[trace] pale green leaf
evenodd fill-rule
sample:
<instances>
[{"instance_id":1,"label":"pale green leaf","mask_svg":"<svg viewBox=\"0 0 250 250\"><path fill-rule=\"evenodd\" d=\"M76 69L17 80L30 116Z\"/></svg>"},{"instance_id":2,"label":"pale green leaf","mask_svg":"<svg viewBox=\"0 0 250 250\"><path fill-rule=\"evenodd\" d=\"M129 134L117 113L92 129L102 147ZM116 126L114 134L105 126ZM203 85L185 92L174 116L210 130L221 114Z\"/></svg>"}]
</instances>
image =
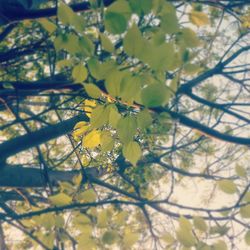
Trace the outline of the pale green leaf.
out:
<instances>
[{"instance_id":1,"label":"pale green leaf","mask_svg":"<svg viewBox=\"0 0 250 250\"><path fill-rule=\"evenodd\" d=\"M88 95L89 96L95 99L98 99L101 95L101 91L95 84L89 83L88 84L84 84L84 87Z\"/></svg>"},{"instance_id":2,"label":"pale green leaf","mask_svg":"<svg viewBox=\"0 0 250 250\"><path fill-rule=\"evenodd\" d=\"M246 177L247 176L247 172L245 168L242 166L238 164L237 164L235 168L236 174L241 177Z\"/></svg>"},{"instance_id":3,"label":"pale green leaf","mask_svg":"<svg viewBox=\"0 0 250 250\"><path fill-rule=\"evenodd\" d=\"M213 250L227 250L228 249L226 243L224 241L220 240L218 242L213 245Z\"/></svg>"},{"instance_id":4,"label":"pale green leaf","mask_svg":"<svg viewBox=\"0 0 250 250\"><path fill-rule=\"evenodd\" d=\"M55 225L60 228L63 228L64 226L65 220L64 222L64 217L60 215L57 215L55 218Z\"/></svg>"},{"instance_id":5,"label":"pale green leaf","mask_svg":"<svg viewBox=\"0 0 250 250\"><path fill-rule=\"evenodd\" d=\"M101 41L101 45L103 49L104 50L111 53L115 50L115 48L111 41L105 34L101 33L100 36Z\"/></svg>"},{"instance_id":6,"label":"pale green leaf","mask_svg":"<svg viewBox=\"0 0 250 250\"><path fill-rule=\"evenodd\" d=\"M237 187L235 183L231 180L220 180L217 182L220 189L221 190L226 193L229 194L233 194L237 192Z\"/></svg>"},{"instance_id":7,"label":"pale green leaf","mask_svg":"<svg viewBox=\"0 0 250 250\"><path fill-rule=\"evenodd\" d=\"M123 143L127 143L130 141L132 141L135 134L136 133L137 125L135 117L129 116L124 117L126 118L122 118L118 121L117 125L117 129L118 135L120 139Z\"/></svg>"},{"instance_id":8,"label":"pale green leaf","mask_svg":"<svg viewBox=\"0 0 250 250\"><path fill-rule=\"evenodd\" d=\"M136 165L136 164L141 157L142 156L142 152L140 147L138 143L134 141L131 141L129 142L123 146L123 150L122 151L124 156L128 161L134 165Z\"/></svg>"},{"instance_id":9,"label":"pale green leaf","mask_svg":"<svg viewBox=\"0 0 250 250\"><path fill-rule=\"evenodd\" d=\"M137 123L139 128L144 129L148 127L152 124L153 120L151 115L149 111L146 109L144 109L144 110L138 113L136 119L137 117Z\"/></svg>"},{"instance_id":10,"label":"pale green leaf","mask_svg":"<svg viewBox=\"0 0 250 250\"><path fill-rule=\"evenodd\" d=\"M161 23L161 27L166 33L171 34L175 33L179 31L179 27L178 20L176 15L176 11L172 4L168 3L167 3L163 6L165 6L161 13L161 18L160 16Z\"/></svg>"},{"instance_id":11,"label":"pale green leaf","mask_svg":"<svg viewBox=\"0 0 250 250\"><path fill-rule=\"evenodd\" d=\"M101 228L103 228L107 227L109 219L108 217L107 210L102 210L102 211L98 213L97 218L97 226Z\"/></svg>"},{"instance_id":12,"label":"pale green leaf","mask_svg":"<svg viewBox=\"0 0 250 250\"><path fill-rule=\"evenodd\" d=\"M250 205L245 205L247 206L242 206L240 209L240 214L242 218L250 218Z\"/></svg>"},{"instance_id":13,"label":"pale green leaf","mask_svg":"<svg viewBox=\"0 0 250 250\"><path fill-rule=\"evenodd\" d=\"M107 12L105 16L104 24L106 29L109 33L115 34L119 34L124 33L127 27L127 21L124 15L118 13L112 12Z\"/></svg>"},{"instance_id":14,"label":"pale green leaf","mask_svg":"<svg viewBox=\"0 0 250 250\"><path fill-rule=\"evenodd\" d=\"M39 22L45 30L49 32L50 34L54 32L57 28L57 26L52 22L45 18L41 18L43 19L39 19Z\"/></svg>"},{"instance_id":15,"label":"pale green leaf","mask_svg":"<svg viewBox=\"0 0 250 250\"><path fill-rule=\"evenodd\" d=\"M53 205L60 206L67 205L71 203L72 202L72 198L66 194L64 193L60 193L49 197L49 199Z\"/></svg>"},{"instance_id":16,"label":"pale green leaf","mask_svg":"<svg viewBox=\"0 0 250 250\"><path fill-rule=\"evenodd\" d=\"M114 141L112 137L110 132L108 131L102 131L101 134L101 148L103 152L110 151L113 149L114 145Z\"/></svg>"},{"instance_id":17,"label":"pale green leaf","mask_svg":"<svg viewBox=\"0 0 250 250\"><path fill-rule=\"evenodd\" d=\"M186 47L193 48L197 47L201 45L201 43L197 36L196 35L196 34L192 29L188 28L183 28L181 31L181 38L184 43Z\"/></svg>"},{"instance_id":18,"label":"pale green leaf","mask_svg":"<svg viewBox=\"0 0 250 250\"><path fill-rule=\"evenodd\" d=\"M120 212L114 216L113 220L115 224L119 225L117 226L121 226L125 225L128 217L128 212L126 211L122 211Z\"/></svg>"},{"instance_id":19,"label":"pale green leaf","mask_svg":"<svg viewBox=\"0 0 250 250\"><path fill-rule=\"evenodd\" d=\"M121 82L123 78L125 75L125 73L117 70L115 70L111 72L113 73L111 74L109 74L106 79L105 82L105 87L110 95L114 97L116 97L120 95L121 87Z\"/></svg>"},{"instance_id":20,"label":"pale green leaf","mask_svg":"<svg viewBox=\"0 0 250 250\"><path fill-rule=\"evenodd\" d=\"M138 14L139 16L148 14L151 10L152 6L152 0L129 0L129 2L131 9L134 13Z\"/></svg>"},{"instance_id":21,"label":"pale green leaf","mask_svg":"<svg viewBox=\"0 0 250 250\"><path fill-rule=\"evenodd\" d=\"M176 235L178 240L183 246L187 247L191 247L195 245L196 243L195 237L194 236L192 232L192 231L189 230L185 228L181 228L181 229L177 231Z\"/></svg>"},{"instance_id":22,"label":"pale green leaf","mask_svg":"<svg viewBox=\"0 0 250 250\"><path fill-rule=\"evenodd\" d=\"M117 128L118 121L120 120L121 116L119 112L118 111L117 107L114 105L109 105L108 108L109 112L109 116L108 121L110 125L114 128Z\"/></svg>"},{"instance_id":23,"label":"pale green leaf","mask_svg":"<svg viewBox=\"0 0 250 250\"><path fill-rule=\"evenodd\" d=\"M88 72L86 68L83 64L79 64L74 67L72 72L72 76L75 82L80 83L86 80L87 76L88 76Z\"/></svg>"},{"instance_id":24,"label":"pale green leaf","mask_svg":"<svg viewBox=\"0 0 250 250\"><path fill-rule=\"evenodd\" d=\"M161 238L163 240L169 245L171 245L175 242L175 238L169 233L168 232L164 234Z\"/></svg>"},{"instance_id":25,"label":"pale green leaf","mask_svg":"<svg viewBox=\"0 0 250 250\"><path fill-rule=\"evenodd\" d=\"M84 56L88 57L93 55L94 53L95 46L91 40L87 35L83 35L79 38L78 43L78 45L80 49L79 52L79 53L81 52Z\"/></svg>"},{"instance_id":26,"label":"pale green leaf","mask_svg":"<svg viewBox=\"0 0 250 250\"><path fill-rule=\"evenodd\" d=\"M196 228L201 231L204 232L206 232L207 228L207 226L205 220L201 217L196 216L196 217L193 218L193 222L195 227Z\"/></svg>"},{"instance_id":27,"label":"pale green leaf","mask_svg":"<svg viewBox=\"0 0 250 250\"><path fill-rule=\"evenodd\" d=\"M141 90L141 78L138 76L132 76L128 75L127 77L124 77L121 83L121 96L123 101L126 102L132 103L136 98L136 97Z\"/></svg>"},{"instance_id":28,"label":"pale green leaf","mask_svg":"<svg viewBox=\"0 0 250 250\"><path fill-rule=\"evenodd\" d=\"M107 121L109 113L109 111L106 107L102 105L97 105L93 110L91 114L90 122L91 126L91 128L99 128L103 126Z\"/></svg>"},{"instance_id":29,"label":"pale green leaf","mask_svg":"<svg viewBox=\"0 0 250 250\"><path fill-rule=\"evenodd\" d=\"M189 13L189 18L191 22L192 23L197 26L201 26L209 24L209 19L207 15L207 14L198 11L192 10L190 14Z\"/></svg>"},{"instance_id":30,"label":"pale green leaf","mask_svg":"<svg viewBox=\"0 0 250 250\"><path fill-rule=\"evenodd\" d=\"M78 194L77 197L78 200L86 202L94 202L96 199L96 194L94 190L93 189L89 189L85 191Z\"/></svg>"},{"instance_id":31,"label":"pale green leaf","mask_svg":"<svg viewBox=\"0 0 250 250\"><path fill-rule=\"evenodd\" d=\"M123 238L123 245L124 245L126 249L131 249L132 246L138 241L139 237L139 233L133 232L130 227L126 227L124 231Z\"/></svg>"},{"instance_id":32,"label":"pale green leaf","mask_svg":"<svg viewBox=\"0 0 250 250\"><path fill-rule=\"evenodd\" d=\"M144 41L141 33L136 24L133 24L129 29L126 34L123 40L123 46L124 50L129 56L133 56L138 57L143 51L145 54L144 45Z\"/></svg>"},{"instance_id":33,"label":"pale green leaf","mask_svg":"<svg viewBox=\"0 0 250 250\"><path fill-rule=\"evenodd\" d=\"M153 84L149 85L145 88L142 90L141 95L142 104L146 106L147 107L154 107L163 106L168 102L171 95L171 93L170 91L165 85L156 83L158 84Z\"/></svg>"},{"instance_id":34,"label":"pale green leaf","mask_svg":"<svg viewBox=\"0 0 250 250\"><path fill-rule=\"evenodd\" d=\"M250 246L250 231L249 229L245 235L244 239L246 243L246 244Z\"/></svg>"}]
</instances>

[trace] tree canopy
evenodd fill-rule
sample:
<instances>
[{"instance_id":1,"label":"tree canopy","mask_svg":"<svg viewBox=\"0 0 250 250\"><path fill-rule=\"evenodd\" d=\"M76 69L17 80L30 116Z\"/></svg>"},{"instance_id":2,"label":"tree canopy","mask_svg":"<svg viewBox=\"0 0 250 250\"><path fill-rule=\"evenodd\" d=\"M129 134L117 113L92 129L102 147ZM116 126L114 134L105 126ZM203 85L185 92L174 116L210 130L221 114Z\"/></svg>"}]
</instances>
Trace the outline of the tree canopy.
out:
<instances>
[{"instance_id":1,"label":"tree canopy","mask_svg":"<svg viewBox=\"0 0 250 250\"><path fill-rule=\"evenodd\" d=\"M49 0L6 0L0 2L0 215L0 249L90 250L95 249L154 249L207 250L250 249L250 153L250 65L249 49L250 8L244 0L227 1L207 0L173 1L161 0Z\"/></svg>"}]
</instances>

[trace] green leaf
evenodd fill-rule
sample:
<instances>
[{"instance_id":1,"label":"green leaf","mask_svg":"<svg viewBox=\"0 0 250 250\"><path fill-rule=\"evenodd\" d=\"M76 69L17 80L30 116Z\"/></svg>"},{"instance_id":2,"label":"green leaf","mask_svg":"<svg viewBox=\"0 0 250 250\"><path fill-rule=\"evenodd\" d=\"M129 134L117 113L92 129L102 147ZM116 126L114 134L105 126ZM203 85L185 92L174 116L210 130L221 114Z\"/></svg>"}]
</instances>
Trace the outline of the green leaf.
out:
<instances>
[{"instance_id":1,"label":"green leaf","mask_svg":"<svg viewBox=\"0 0 250 250\"><path fill-rule=\"evenodd\" d=\"M147 107L154 107L163 106L168 102L171 95L171 93L170 91L165 85L156 83L158 84L153 84L149 85L145 88L142 90L141 95L142 104L146 106Z\"/></svg>"},{"instance_id":2,"label":"green leaf","mask_svg":"<svg viewBox=\"0 0 250 250\"><path fill-rule=\"evenodd\" d=\"M244 196L243 195L243 200L246 202L250 202L250 191L246 192Z\"/></svg>"},{"instance_id":3,"label":"green leaf","mask_svg":"<svg viewBox=\"0 0 250 250\"><path fill-rule=\"evenodd\" d=\"M249 229L245 235L244 239L246 243L246 244L250 246L250 231Z\"/></svg>"},{"instance_id":4,"label":"green leaf","mask_svg":"<svg viewBox=\"0 0 250 250\"><path fill-rule=\"evenodd\" d=\"M187 231L191 231L192 230L192 226L189 220L183 216L181 216L178 221L179 221L179 228Z\"/></svg>"},{"instance_id":5,"label":"green leaf","mask_svg":"<svg viewBox=\"0 0 250 250\"><path fill-rule=\"evenodd\" d=\"M100 138L101 132L97 130L94 130L92 131L86 135L85 136L83 139L82 145L85 149L86 148L92 149L98 146L101 142Z\"/></svg>"},{"instance_id":6,"label":"green leaf","mask_svg":"<svg viewBox=\"0 0 250 250\"><path fill-rule=\"evenodd\" d=\"M84 225L91 224L91 222L90 218L82 213L79 213L79 211L75 217L73 217L72 223L75 225ZM91 235L91 231L90 234L88 235Z\"/></svg>"},{"instance_id":7,"label":"green leaf","mask_svg":"<svg viewBox=\"0 0 250 250\"><path fill-rule=\"evenodd\" d=\"M123 146L123 150L122 151L125 158L131 163L135 166L137 162L141 157L142 156L142 152L140 147L138 143L134 141L131 141L129 142Z\"/></svg>"},{"instance_id":8,"label":"green leaf","mask_svg":"<svg viewBox=\"0 0 250 250\"><path fill-rule=\"evenodd\" d=\"M220 240L218 242L213 245L213 250L227 250L228 249L226 243L224 241Z\"/></svg>"},{"instance_id":9,"label":"green leaf","mask_svg":"<svg viewBox=\"0 0 250 250\"><path fill-rule=\"evenodd\" d=\"M161 238L163 240L169 245L171 245L175 242L175 238L169 233L168 232L164 234Z\"/></svg>"},{"instance_id":10,"label":"green leaf","mask_svg":"<svg viewBox=\"0 0 250 250\"><path fill-rule=\"evenodd\" d=\"M115 243L119 238L119 236L117 232L115 231L108 231L104 233L102 237L102 242L105 244L111 245Z\"/></svg>"},{"instance_id":11,"label":"green leaf","mask_svg":"<svg viewBox=\"0 0 250 250\"><path fill-rule=\"evenodd\" d=\"M142 46L144 46L144 50L142 55L141 55L139 59L148 64L152 69L156 71L163 70L171 70L175 69L175 59L176 61L175 51L173 43L164 43L159 46L156 46L152 44L146 43Z\"/></svg>"},{"instance_id":12,"label":"green leaf","mask_svg":"<svg viewBox=\"0 0 250 250\"><path fill-rule=\"evenodd\" d=\"M196 228L201 231L204 232L208 231L207 230L207 226L205 220L201 217L197 217L197 216L193 218L193 222L195 227Z\"/></svg>"},{"instance_id":13,"label":"green leaf","mask_svg":"<svg viewBox=\"0 0 250 250\"><path fill-rule=\"evenodd\" d=\"M141 90L141 78L138 76L132 76L128 75L127 77L124 77L121 83L121 96L123 101L125 102L132 103L136 98L138 94Z\"/></svg>"},{"instance_id":14,"label":"green leaf","mask_svg":"<svg viewBox=\"0 0 250 250\"><path fill-rule=\"evenodd\" d=\"M235 168L236 174L241 177L246 177L247 176L247 172L246 172L245 168L240 165L237 164Z\"/></svg>"},{"instance_id":15,"label":"green leaf","mask_svg":"<svg viewBox=\"0 0 250 250\"><path fill-rule=\"evenodd\" d=\"M53 205L60 206L67 205L71 203L72 202L72 198L66 194L64 193L60 193L49 197L49 199Z\"/></svg>"},{"instance_id":16,"label":"green leaf","mask_svg":"<svg viewBox=\"0 0 250 250\"><path fill-rule=\"evenodd\" d=\"M83 64L79 64L74 67L72 72L72 76L75 82L80 83L86 80L87 76L88 76L88 72L86 68Z\"/></svg>"},{"instance_id":17,"label":"green leaf","mask_svg":"<svg viewBox=\"0 0 250 250\"><path fill-rule=\"evenodd\" d=\"M226 234L229 230L230 228L225 225L217 225L212 227L211 227L209 232L211 233L209 234L218 234L222 236Z\"/></svg>"},{"instance_id":18,"label":"green leaf","mask_svg":"<svg viewBox=\"0 0 250 250\"><path fill-rule=\"evenodd\" d=\"M126 249L131 249L133 245L137 242L139 238L139 234L135 232L132 231L130 227L126 227L124 231L123 238L123 245L124 245Z\"/></svg>"},{"instance_id":19,"label":"green leaf","mask_svg":"<svg viewBox=\"0 0 250 250\"><path fill-rule=\"evenodd\" d=\"M107 109L102 105L97 105L93 110L91 114L90 122L91 126L91 128L99 128L103 126L107 121L109 113Z\"/></svg>"},{"instance_id":20,"label":"green leaf","mask_svg":"<svg viewBox=\"0 0 250 250\"><path fill-rule=\"evenodd\" d=\"M134 136L136 132L137 126L135 117L130 116L126 116L128 117L122 118L120 119L117 124L117 129L118 135L120 139L123 143L127 143L130 141L132 141Z\"/></svg>"},{"instance_id":21,"label":"green leaf","mask_svg":"<svg viewBox=\"0 0 250 250\"><path fill-rule=\"evenodd\" d=\"M89 235L86 234L81 231L83 233L77 237L78 239L78 248L76 249L80 250L84 249L85 250L85 249L89 250L93 250L97 249L96 243L94 239Z\"/></svg>"},{"instance_id":22,"label":"green leaf","mask_svg":"<svg viewBox=\"0 0 250 250\"><path fill-rule=\"evenodd\" d=\"M98 99L101 95L101 91L95 84L89 83L88 84L84 84L84 87L88 95L89 96L95 99Z\"/></svg>"},{"instance_id":23,"label":"green leaf","mask_svg":"<svg viewBox=\"0 0 250 250\"><path fill-rule=\"evenodd\" d=\"M101 43L103 50L104 50L111 53L115 50L115 48L111 41L105 34L101 33L100 35Z\"/></svg>"},{"instance_id":24,"label":"green leaf","mask_svg":"<svg viewBox=\"0 0 250 250\"><path fill-rule=\"evenodd\" d=\"M79 16L67 5L63 3L60 3L58 7L58 13L57 11L58 18L61 23L65 25L70 25L74 27L78 32L82 32L84 29L84 21L83 17Z\"/></svg>"},{"instance_id":25,"label":"green leaf","mask_svg":"<svg viewBox=\"0 0 250 250\"><path fill-rule=\"evenodd\" d=\"M207 14L204 13L199 11L192 10L190 14L189 13L189 18L191 22L192 23L197 26L201 26L209 24L209 19L207 15Z\"/></svg>"},{"instance_id":26,"label":"green leaf","mask_svg":"<svg viewBox=\"0 0 250 250\"><path fill-rule=\"evenodd\" d=\"M63 3L60 3L58 7L58 11L57 13L59 21L63 23L64 25L68 25L71 24L71 20L73 19L75 14L73 10L70 7Z\"/></svg>"},{"instance_id":27,"label":"green leaf","mask_svg":"<svg viewBox=\"0 0 250 250\"><path fill-rule=\"evenodd\" d=\"M130 8L131 6L132 12L133 12L139 15L139 16L148 14L151 10L152 6L152 0L129 0Z\"/></svg>"},{"instance_id":28,"label":"green leaf","mask_svg":"<svg viewBox=\"0 0 250 250\"><path fill-rule=\"evenodd\" d=\"M57 215L55 218L55 225L59 228L63 228L65 223L64 218L63 216Z\"/></svg>"},{"instance_id":29,"label":"green leaf","mask_svg":"<svg viewBox=\"0 0 250 250\"><path fill-rule=\"evenodd\" d=\"M136 24L133 24L126 34L123 40L123 46L124 50L129 56L133 56L138 57L144 51L145 54L144 47L144 41L141 33Z\"/></svg>"},{"instance_id":30,"label":"green leaf","mask_svg":"<svg viewBox=\"0 0 250 250\"><path fill-rule=\"evenodd\" d=\"M122 211L118 213L118 215L117 213L113 219L114 223L119 226L121 226L125 225L128 217L128 212L126 211Z\"/></svg>"},{"instance_id":31,"label":"green leaf","mask_svg":"<svg viewBox=\"0 0 250 250\"><path fill-rule=\"evenodd\" d=\"M88 68L91 74L95 79L100 80L101 80L101 73L100 75L101 68L101 64L96 58L92 58L88 60Z\"/></svg>"},{"instance_id":32,"label":"green leaf","mask_svg":"<svg viewBox=\"0 0 250 250\"><path fill-rule=\"evenodd\" d=\"M103 152L110 151L113 149L114 145L114 141L112 137L110 132L108 131L102 131L101 134L101 147Z\"/></svg>"},{"instance_id":33,"label":"green leaf","mask_svg":"<svg viewBox=\"0 0 250 250\"><path fill-rule=\"evenodd\" d=\"M182 245L186 247L191 247L195 245L196 244L196 240L192 232L192 231L189 230L185 228L180 228L182 229L178 230L176 234L177 238Z\"/></svg>"},{"instance_id":34,"label":"green leaf","mask_svg":"<svg viewBox=\"0 0 250 250\"><path fill-rule=\"evenodd\" d=\"M39 20L39 22L45 30L49 32L51 35L57 28L57 26L52 22L45 18L43 18Z\"/></svg>"},{"instance_id":35,"label":"green leaf","mask_svg":"<svg viewBox=\"0 0 250 250\"><path fill-rule=\"evenodd\" d=\"M112 74L109 74L106 79L105 82L105 87L108 92L111 96L116 97L120 96L121 86L121 82L123 78L125 75L125 73L118 70L114 70L113 72L112 70Z\"/></svg>"},{"instance_id":36,"label":"green leaf","mask_svg":"<svg viewBox=\"0 0 250 250\"><path fill-rule=\"evenodd\" d=\"M119 13L119 14L123 15L126 19L128 21L131 15L132 14L131 9L127 1L125 0L118 0L114 1L107 9L107 12Z\"/></svg>"},{"instance_id":37,"label":"green leaf","mask_svg":"<svg viewBox=\"0 0 250 250\"><path fill-rule=\"evenodd\" d=\"M84 56L88 57L93 55L94 54L95 46L88 36L86 35L82 35L79 39L78 44L80 48L80 49L79 53L80 51Z\"/></svg>"},{"instance_id":38,"label":"green leaf","mask_svg":"<svg viewBox=\"0 0 250 250\"><path fill-rule=\"evenodd\" d=\"M127 26L127 22L126 18L122 15L118 13L112 12L107 12L105 16L105 18L104 22L105 28L109 33L116 34L121 34L126 30Z\"/></svg>"},{"instance_id":39,"label":"green leaf","mask_svg":"<svg viewBox=\"0 0 250 250\"><path fill-rule=\"evenodd\" d=\"M196 64L186 63L183 68L186 74L190 75L194 74L199 73L202 69L199 64Z\"/></svg>"},{"instance_id":40,"label":"green leaf","mask_svg":"<svg viewBox=\"0 0 250 250\"><path fill-rule=\"evenodd\" d=\"M77 199L81 200L79 201L90 202L95 202L96 198L96 194L94 190L93 189L89 189L85 191L80 193L80 194L77 195Z\"/></svg>"},{"instance_id":41,"label":"green leaf","mask_svg":"<svg viewBox=\"0 0 250 250\"><path fill-rule=\"evenodd\" d=\"M161 23L161 27L166 33L171 34L175 33L179 31L179 27L178 20L176 15L176 11L172 4L168 3L165 3L165 7L161 13L161 18L160 16Z\"/></svg>"},{"instance_id":42,"label":"green leaf","mask_svg":"<svg viewBox=\"0 0 250 250\"><path fill-rule=\"evenodd\" d=\"M226 193L229 194L233 194L237 192L237 187L235 183L231 180L220 180L217 182L220 189L221 190Z\"/></svg>"},{"instance_id":43,"label":"green leaf","mask_svg":"<svg viewBox=\"0 0 250 250\"><path fill-rule=\"evenodd\" d=\"M97 226L101 228L103 228L107 227L109 219L108 217L107 210L102 210L102 211L98 213L97 218Z\"/></svg>"},{"instance_id":44,"label":"green leaf","mask_svg":"<svg viewBox=\"0 0 250 250\"><path fill-rule=\"evenodd\" d=\"M48 232L50 233L45 233L40 240L45 244L43 245L46 245L49 249L53 249L55 237L55 233L53 232Z\"/></svg>"},{"instance_id":45,"label":"green leaf","mask_svg":"<svg viewBox=\"0 0 250 250\"><path fill-rule=\"evenodd\" d=\"M188 28L183 28L181 31L181 38L184 43L186 47L190 48L194 48L200 46L201 44L201 43L197 36L196 35L196 34L192 29Z\"/></svg>"},{"instance_id":46,"label":"green leaf","mask_svg":"<svg viewBox=\"0 0 250 250\"><path fill-rule=\"evenodd\" d=\"M136 118L137 118L137 123L139 128L144 129L145 129L151 125L153 120L151 116L151 115L147 109L142 110L144 111L139 112Z\"/></svg>"},{"instance_id":47,"label":"green leaf","mask_svg":"<svg viewBox=\"0 0 250 250\"><path fill-rule=\"evenodd\" d=\"M110 105L106 108L109 110L109 116L108 121L110 125L114 128L117 128L118 121L121 119L121 116L119 112L118 111L117 107L114 105Z\"/></svg>"},{"instance_id":48,"label":"green leaf","mask_svg":"<svg viewBox=\"0 0 250 250\"><path fill-rule=\"evenodd\" d=\"M250 218L250 205L247 205L240 208L240 214L242 218Z\"/></svg>"}]
</instances>

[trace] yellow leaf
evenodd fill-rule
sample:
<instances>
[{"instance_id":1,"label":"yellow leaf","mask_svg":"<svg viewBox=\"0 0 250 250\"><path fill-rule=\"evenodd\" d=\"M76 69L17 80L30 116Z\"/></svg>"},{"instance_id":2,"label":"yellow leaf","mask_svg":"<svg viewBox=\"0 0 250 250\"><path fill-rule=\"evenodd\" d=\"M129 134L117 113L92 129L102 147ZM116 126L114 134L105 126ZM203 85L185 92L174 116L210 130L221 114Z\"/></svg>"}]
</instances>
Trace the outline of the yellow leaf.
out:
<instances>
[{"instance_id":1,"label":"yellow leaf","mask_svg":"<svg viewBox=\"0 0 250 250\"><path fill-rule=\"evenodd\" d=\"M83 140L83 147L84 147L92 149L96 147L100 144L101 140L101 132L97 130L94 130L92 131L85 136Z\"/></svg>"},{"instance_id":2,"label":"yellow leaf","mask_svg":"<svg viewBox=\"0 0 250 250\"><path fill-rule=\"evenodd\" d=\"M93 109L96 105L96 102L93 100L86 100L84 101L84 105L83 109L86 113L85 114L90 118L91 116L91 112L92 114Z\"/></svg>"},{"instance_id":3,"label":"yellow leaf","mask_svg":"<svg viewBox=\"0 0 250 250\"><path fill-rule=\"evenodd\" d=\"M75 183L78 187L82 181L82 176L83 175L79 174L73 178L74 185Z\"/></svg>"},{"instance_id":4,"label":"yellow leaf","mask_svg":"<svg viewBox=\"0 0 250 250\"><path fill-rule=\"evenodd\" d=\"M89 126L89 124L85 122L81 121L83 122L79 122L75 125L74 130L72 134L73 138L77 141L79 136L81 136L88 130Z\"/></svg>"},{"instance_id":5,"label":"yellow leaf","mask_svg":"<svg viewBox=\"0 0 250 250\"><path fill-rule=\"evenodd\" d=\"M209 20L207 15L205 13L197 11L193 11L189 14L189 18L192 23L197 26L201 26L209 24Z\"/></svg>"}]
</instances>

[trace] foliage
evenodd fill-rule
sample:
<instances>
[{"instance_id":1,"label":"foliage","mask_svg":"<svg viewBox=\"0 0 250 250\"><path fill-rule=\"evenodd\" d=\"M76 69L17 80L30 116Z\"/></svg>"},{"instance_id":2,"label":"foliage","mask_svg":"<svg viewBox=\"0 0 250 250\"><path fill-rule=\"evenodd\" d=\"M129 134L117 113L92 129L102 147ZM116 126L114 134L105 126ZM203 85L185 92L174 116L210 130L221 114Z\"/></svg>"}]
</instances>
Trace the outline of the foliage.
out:
<instances>
[{"instance_id":1,"label":"foliage","mask_svg":"<svg viewBox=\"0 0 250 250\"><path fill-rule=\"evenodd\" d=\"M250 216L249 163L250 127L249 80L249 8L244 1L186 1L146 0L33 1L13 0L0 5L0 79L0 138L2 142L0 146L0 241L1 249L128 249L189 249L204 250L247 249L250 244L249 220ZM18 231L22 232L20 242L14 240Z\"/></svg>"}]
</instances>

